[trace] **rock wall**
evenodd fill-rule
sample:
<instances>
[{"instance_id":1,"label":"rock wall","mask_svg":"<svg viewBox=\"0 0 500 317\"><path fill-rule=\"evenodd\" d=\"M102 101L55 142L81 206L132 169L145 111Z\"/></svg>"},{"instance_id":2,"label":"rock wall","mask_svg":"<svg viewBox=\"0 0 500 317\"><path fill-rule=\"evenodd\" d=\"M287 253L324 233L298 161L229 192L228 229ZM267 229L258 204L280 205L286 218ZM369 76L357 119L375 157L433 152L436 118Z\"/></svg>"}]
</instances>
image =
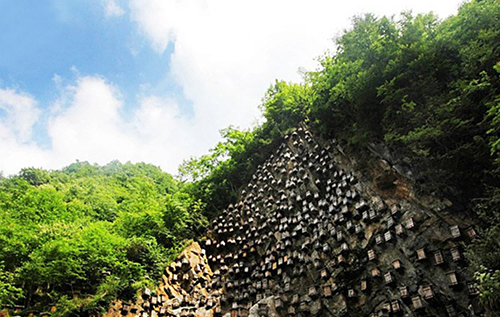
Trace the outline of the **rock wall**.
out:
<instances>
[{"instance_id":1,"label":"rock wall","mask_svg":"<svg viewBox=\"0 0 500 317\"><path fill-rule=\"evenodd\" d=\"M167 270L160 286L154 293L146 289L136 304L115 303L110 309L108 316L382 316L473 316L482 314L476 304L477 289L465 272L462 246L476 236L472 221L447 211L445 202L427 198L415 199L411 187L399 173L385 161L375 156L353 159L334 140L324 141L314 137L304 126L286 137L279 149L259 168L235 205L228 206L212 224L202 244L192 243Z\"/></svg>"}]
</instances>

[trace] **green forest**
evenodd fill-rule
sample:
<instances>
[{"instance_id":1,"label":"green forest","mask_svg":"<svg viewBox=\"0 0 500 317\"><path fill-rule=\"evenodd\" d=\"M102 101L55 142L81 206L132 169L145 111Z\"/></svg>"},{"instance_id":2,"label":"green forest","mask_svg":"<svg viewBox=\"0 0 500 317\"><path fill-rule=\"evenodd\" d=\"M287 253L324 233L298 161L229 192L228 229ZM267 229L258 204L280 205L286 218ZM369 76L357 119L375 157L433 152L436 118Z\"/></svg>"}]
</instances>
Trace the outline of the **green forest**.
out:
<instances>
[{"instance_id":1,"label":"green forest","mask_svg":"<svg viewBox=\"0 0 500 317\"><path fill-rule=\"evenodd\" d=\"M41 312L57 305L56 315L90 315L102 312L113 298L133 299L139 288L153 285L159 279L164 268L182 248L187 241L198 235L205 222L200 214L201 206L172 176L151 165L112 162L105 166L92 165L86 162L77 162L59 171L48 171L32 168L23 169L18 175L0 180L0 304L26 307L30 310Z\"/></svg>"},{"instance_id":2,"label":"green forest","mask_svg":"<svg viewBox=\"0 0 500 317\"><path fill-rule=\"evenodd\" d=\"M335 39L336 49L319 57L320 68L303 74L303 83L293 83L277 80L265 93L260 106L265 122L245 132L231 126L221 132L223 140L205 155L184 161L175 178L150 165L113 162L105 166L77 162L59 171L26 168L17 175L0 179L0 304L40 310L58 307L53 316L87 315L102 312L112 298L131 299L143 285L154 285L166 265L189 240L201 237L208 222L237 197L239 189L246 184L255 170L280 143L284 135L304 122L325 138L334 137L347 147L361 147L382 141L414 171L417 192L453 200L454 211L476 217L481 224L479 236L467 251L469 267L481 291L480 299L484 306L492 310L500 309L500 0L477 0L462 4L457 15L441 20L432 13L417 15L406 12L396 17L379 17L369 14L352 18L352 27Z\"/></svg>"}]
</instances>

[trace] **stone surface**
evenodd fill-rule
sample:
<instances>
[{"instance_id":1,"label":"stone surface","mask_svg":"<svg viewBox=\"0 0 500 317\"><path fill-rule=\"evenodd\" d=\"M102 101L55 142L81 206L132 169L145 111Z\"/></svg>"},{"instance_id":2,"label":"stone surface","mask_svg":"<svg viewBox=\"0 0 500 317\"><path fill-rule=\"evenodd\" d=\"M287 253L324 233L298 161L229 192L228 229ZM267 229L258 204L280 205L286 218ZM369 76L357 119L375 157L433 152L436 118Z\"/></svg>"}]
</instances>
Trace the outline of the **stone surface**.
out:
<instances>
[{"instance_id":1,"label":"stone surface","mask_svg":"<svg viewBox=\"0 0 500 317\"><path fill-rule=\"evenodd\" d=\"M151 299L145 295L126 311L122 311L123 303L115 302L107 316L375 316L400 315L469 316L477 300L467 287L471 279L465 272L463 259L456 256L471 239L464 233L472 224L470 220L448 212L449 201L415 195L408 177L413 173L406 167L392 167L390 153L380 145L373 146L362 155L352 155L334 140L321 140L309 132L305 126L285 137L279 149L260 166L250 182L241 192L239 202L229 206L214 220L203 242L191 244L166 271L161 284L154 294L166 296L161 304L147 304ZM452 236L452 226L458 226L461 236ZM439 250L443 260L436 262L435 254ZM367 250L373 250L375 257L370 261ZM451 278L450 271L455 273L456 283ZM324 285L329 285L329 292L324 292Z\"/></svg>"}]
</instances>

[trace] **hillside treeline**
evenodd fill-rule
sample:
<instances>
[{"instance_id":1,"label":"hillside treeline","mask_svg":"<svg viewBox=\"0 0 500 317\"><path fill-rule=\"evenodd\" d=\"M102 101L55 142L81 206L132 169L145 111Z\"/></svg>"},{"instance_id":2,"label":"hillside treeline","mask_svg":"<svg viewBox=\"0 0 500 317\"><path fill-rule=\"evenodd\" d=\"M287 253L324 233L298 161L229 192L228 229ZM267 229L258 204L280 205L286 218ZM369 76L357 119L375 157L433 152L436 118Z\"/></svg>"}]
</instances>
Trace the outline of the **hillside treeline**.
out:
<instances>
[{"instance_id":1,"label":"hillside treeline","mask_svg":"<svg viewBox=\"0 0 500 317\"><path fill-rule=\"evenodd\" d=\"M76 162L58 172L32 168L23 169L18 175L0 180L0 307L20 308L23 313L46 311L56 306L52 316L81 316L96 315L106 310L110 300L117 298L126 299L135 298L137 290L145 286L152 286L159 278L168 261L180 251L187 240L196 236L196 229L204 226L203 218L198 212L201 207L193 197L182 190L180 183L153 165L112 162L105 166L92 165L85 162Z\"/></svg>"},{"instance_id":2,"label":"hillside treeline","mask_svg":"<svg viewBox=\"0 0 500 317\"><path fill-rule=\"evenodd\" d=\"M481 301L495 311L500 309L500 185L500 1L496 0L469 1L461 6L457 15L441 20L431 13L416 15L404 13L397 17L379 17L369 14L353 18L352 27L335 40L337 50L323 54L319 59L320 66L317 70L305 73L303 83L291 83L280 81L271 86L263 98L261 108L266 122L248 131L239 131L232 127L221 132L225 139L204 156L185 161L180 170L180 176L185 180L195 181L191 186L193 195L206 203L205 215L210 218L234 199L238 189L246 183L256 168L279 143L285 134L304 121L324 137L334 137L346 146L361 147L371 143L383 143L414 171L415 186L418 192L452 199L455 212L467 212L482 223L480 238L468 250L470 268L481 288Z\"/></svg>"},{"instance_id":3,"label":"hillside treeline","mask_svg":"<svg viewBox=\"0 0 500 317\"><path fill-rule=\"evenodd\" d=\"M45 310L57 305L53 316L81 316L99 314L113 298L131 299L143 285L152 285L168 262L189 239L200 237L207 222L237 198L239 189L247 183L258 165L279 146L283 136L304 122L326 138L333 137L346 146L361 147L371 143L383 143L415 172L415 185L418 192L450 198L454 203L454 212L467 212L480 220L479 237L468 251L470 269L475 275L481 290L480 300L493 311L500 311L500 165L500 0L483 0L464 3L457 14L442 21L432 14L415 15L404 13L396 17L377 17L370 14L353 18L352 26L335 40L336 50L320 56L318 70L305 73L303 83L275 82L264 95L261 106L265 122L245 132L231 127L221 131L224 139L206 155L185 161L179 168L179 181L151 165L113 162L103 167L79 161L57 172L27 167L18 175L0 179L0 305L23 306L28 310Z\"/></svg>"}]
</instances>

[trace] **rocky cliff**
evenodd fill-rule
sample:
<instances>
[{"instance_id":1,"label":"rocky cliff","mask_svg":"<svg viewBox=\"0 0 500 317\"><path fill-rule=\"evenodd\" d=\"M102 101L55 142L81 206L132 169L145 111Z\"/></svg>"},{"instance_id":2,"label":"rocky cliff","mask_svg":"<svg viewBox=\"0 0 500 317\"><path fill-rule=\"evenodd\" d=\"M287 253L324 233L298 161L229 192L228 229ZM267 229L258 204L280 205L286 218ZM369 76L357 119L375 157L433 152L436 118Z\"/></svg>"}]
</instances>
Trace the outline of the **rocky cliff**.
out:
<instances>
[{"instance_id":1,"label":"rocky cliff","mask_svg":"<svg viewBox=\"0 0 500 317\"><path fill-rule=\"evenodd\" d=\"M463 246L476 236L472 221L461 215L448 212L449 202L427 197L416 197L407 178L397 166L393 166L373 147L370 155L352 156L333 140L321 140L303 127L285 137L278 150L259 167L252 180L242 191L238 203L227 207L213 222L201 244L193 243L167 268L161 284L156 290L145 289L135 304L114 302L107 316L397 316L472 316L482 314L476 304L477 290L465 270Z\"/></svg>"}]
</instances>

